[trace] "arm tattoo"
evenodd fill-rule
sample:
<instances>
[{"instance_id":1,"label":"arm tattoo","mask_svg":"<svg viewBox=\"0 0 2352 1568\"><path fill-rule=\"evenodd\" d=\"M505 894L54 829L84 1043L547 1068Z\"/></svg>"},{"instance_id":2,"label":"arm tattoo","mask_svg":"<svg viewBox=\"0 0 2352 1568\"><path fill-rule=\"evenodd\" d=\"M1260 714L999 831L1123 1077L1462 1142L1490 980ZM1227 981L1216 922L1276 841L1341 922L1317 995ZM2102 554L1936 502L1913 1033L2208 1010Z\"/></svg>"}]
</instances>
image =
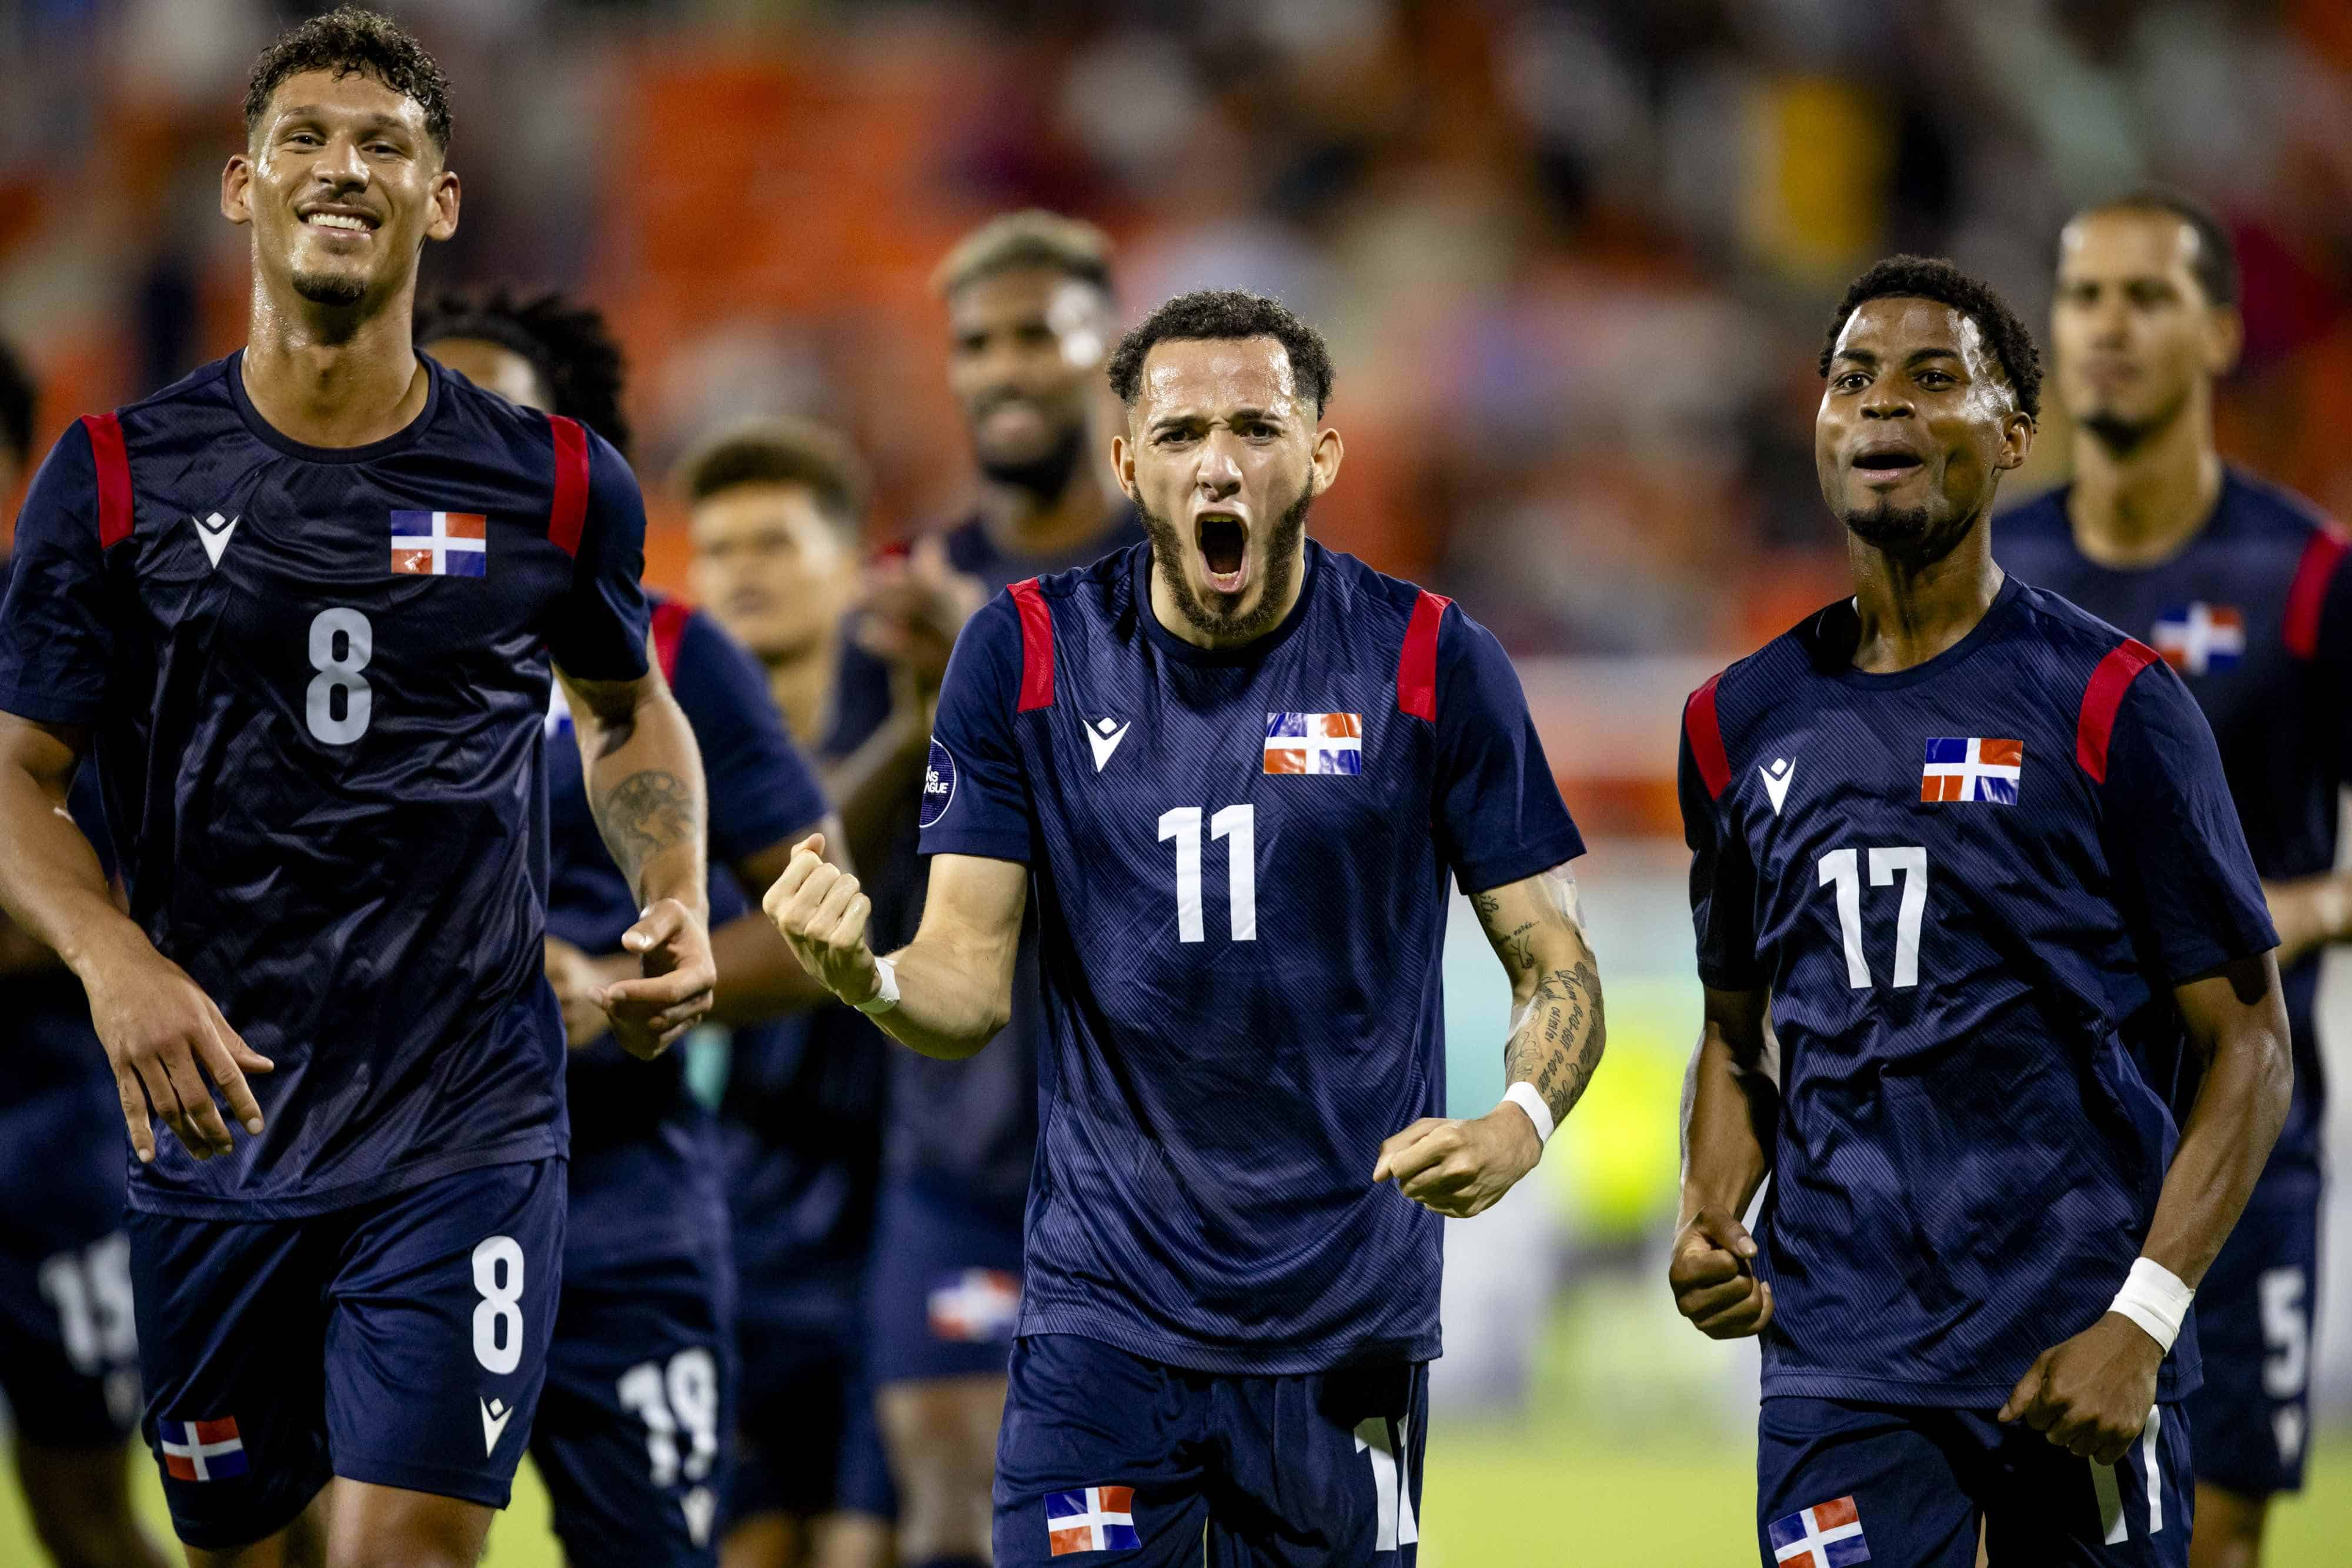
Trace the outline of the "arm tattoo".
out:
<instances>
[{"instance_id":1,"label":"arm tattoo","mask_svg":"<svg viewBox=\"0 0 2352 1568\"><path fill-rule=\"evenodd\" d=\"M1523 1010L1521 1024L1507 1046L1506 1082L1528 1081L1541 1092L1557 1125L1564 1121L1587 1087L1604 1052L1605 1029L1597 970L1589 954L1578 959L1573 968L1555 968L1539 978L1533 997Z\"/></svg>"},{"instance_id":2,"label":"arm tattoo","mask_svg":"<svg viewBox=\"0 0 2352 1568\"><path fill-rule=\"evenodd\" d=\"M646 859L663 851L692 841L700 830L696 803L684 781L667 770L646 769L628 775L605 794L596 811L597 824L614 857L634 883L636 871Z\"/></svg>"}]
</instances>

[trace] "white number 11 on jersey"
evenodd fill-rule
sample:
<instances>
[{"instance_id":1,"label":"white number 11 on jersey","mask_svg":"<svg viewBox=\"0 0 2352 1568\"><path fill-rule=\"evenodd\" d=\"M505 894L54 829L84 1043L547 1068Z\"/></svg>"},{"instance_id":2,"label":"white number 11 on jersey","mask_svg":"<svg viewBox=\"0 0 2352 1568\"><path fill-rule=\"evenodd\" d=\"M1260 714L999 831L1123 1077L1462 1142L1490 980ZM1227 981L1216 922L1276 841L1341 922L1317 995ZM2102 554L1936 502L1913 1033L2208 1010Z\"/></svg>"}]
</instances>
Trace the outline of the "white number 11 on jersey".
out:
<instances>
[{"instance_id":1,"label":"white number 11 on jersey","mask_svg":"<svg viewBox=\"0 0 2352 1568\"><path fill-rule=\"evenodd\" d=\"M1254 806L1238 803L1219 809L1209 820L1211 837L1228 841L1228 899L1231 936L1234 941L1255 941ZM1202 808L1181 806L1164 812L1159 820L1159 840L1176 843L1176 885L1180 942L1193 943L1204 941L1202 875Z\"/></svg>"}]
</instances>

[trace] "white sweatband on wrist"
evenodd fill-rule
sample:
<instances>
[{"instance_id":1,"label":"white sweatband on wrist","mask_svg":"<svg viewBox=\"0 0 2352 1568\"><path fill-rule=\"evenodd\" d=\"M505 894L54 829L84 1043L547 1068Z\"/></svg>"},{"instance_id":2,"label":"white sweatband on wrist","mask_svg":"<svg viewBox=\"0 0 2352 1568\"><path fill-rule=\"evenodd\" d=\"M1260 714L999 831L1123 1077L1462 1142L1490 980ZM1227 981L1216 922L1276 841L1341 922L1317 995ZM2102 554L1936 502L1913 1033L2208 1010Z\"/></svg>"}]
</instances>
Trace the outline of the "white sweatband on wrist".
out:
<instances>
[{"instance_id":1,"label":"white sweatband on wrist","mask_svg":"<svg viewBox=\"0 0 2352 1568\"><path fill-rule=\"evenodd\" d=\"M1511 1084L1503 1096L1503 1101L1517 1104L1527 1114L1534 1125L1540 1145L1547 1144L1554 1130L1554 1119L1545 1100L1531 1082L1520 1081Z\"/></svg>"},{"instance_id":2,"label":"white sweatband on wrist","mask_svg":"<svg viewBox=\"0 0 2352 1568\"><path fill-rule=\"evenodd\" d=\"M885 1013L896 1008L900 1000L900 992L892 959L877 956L875 960L878 988L873 997L855 1005L857 1010L871 1015Z\"/></svg>"},{"instance_id":3,"label":"white sweatband on wrist","mask_svg":"<svg viewBox=\"0 0 2352 1568\"><path fill-rule=\"evenodd\" d=\"M2153 1337L2167 1353L2170 1352L2183 1323L2195 1291L2163 1266L2142 1256L2135 1261L2121 1290L2116 1295L2108 1310L2127 1317Z\"/></svg>"}]
</instances>

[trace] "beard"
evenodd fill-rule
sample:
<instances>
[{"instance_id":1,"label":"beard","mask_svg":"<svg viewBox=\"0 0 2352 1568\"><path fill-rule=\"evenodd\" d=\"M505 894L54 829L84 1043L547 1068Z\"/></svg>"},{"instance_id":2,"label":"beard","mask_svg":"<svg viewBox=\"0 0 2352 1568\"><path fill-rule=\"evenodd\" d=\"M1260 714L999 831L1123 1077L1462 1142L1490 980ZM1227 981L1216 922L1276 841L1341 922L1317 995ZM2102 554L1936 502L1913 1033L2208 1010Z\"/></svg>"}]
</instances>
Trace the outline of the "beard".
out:
<instances>
[{"instance_id":1,"label":"beard","mask_svg":"<svg viewBox=\"0 0 2352 1568\"><path fill-rule=\"evenodd\" d=\"M1184 570L1184 553L1195 547L1171 523L1139 505L1138 508L1151 541L1154 569L1183 618L1193 628L1222 646L1244 643L1270 632L1287 609L1291 585L1302 558L1299 547L1313 495L1311 484L1270 526L1257 601L1247 610L1232 613L1213 607L1196 593Z\"/></svg>"},{"instance_id":2,"label":"beard","mask_svg":"<svg viewBox=\"0 0 2352 1568\"><path fill-rule=\"evenodd\" d=\"M1067 486L1084 453L1087 432L1082 421L1065 429L1045 452L1028 459L1010 460L992 457L984 452L979 455L979 466L989 480L1020 490L1041 505L1057 498Z\"/></svg>"},{"instance_id":3,"label":"beard","mask_svg":"<svg viewBox=\"0 0 2352 1568\"><path fill-rule=\"evenodd\" d=\"M1907 570L1916 572L1948 557L1977 524L1978 513L1939 517L1927 507L1897 507L1882 499L1874 507L1844 511L1840 519L1853 535Z\"/></svg>"},{"instance_id":4,"label":"beard","mask_svg":"<svg viewBox=\"0 0 2352 1568\"><path fill-rule=\"evenodd\" d=\"M2116 456L2128 455L2151 438L2172 425L2188 405L2189 394L2185 392L2154 413L2138 418L2129 418L2109 408L2090 410L2078 420L2079 426Z\"/></svg>"},{"instance_id":5,"label":"beard","mask_svg":"<svg viewBox=\"0 0 2352 1568\"><path fill-rule=\"evenodd\" d=\"M291 281L295 292L307 301L326 306L345 307L360 303L365 297L366 286L363 280L343 275L320 273L306 273L298 271L292 275Z\"/></svg>"}]
</instances>

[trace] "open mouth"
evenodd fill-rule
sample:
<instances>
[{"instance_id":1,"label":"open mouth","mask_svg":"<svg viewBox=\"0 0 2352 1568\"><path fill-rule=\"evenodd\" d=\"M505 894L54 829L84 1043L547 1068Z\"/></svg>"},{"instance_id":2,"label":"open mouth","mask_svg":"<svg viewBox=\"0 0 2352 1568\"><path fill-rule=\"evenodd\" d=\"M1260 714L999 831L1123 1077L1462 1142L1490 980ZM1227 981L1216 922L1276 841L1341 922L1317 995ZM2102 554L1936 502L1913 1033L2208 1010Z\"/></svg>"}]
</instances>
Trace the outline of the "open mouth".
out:
<instances>
[{"instance_id":1,"label":"open mouth","mask_svg":"<svg viewBox=\"0 0 2352 1568\"><path fill-rule=\"evenodd\" d=\"M1853 465L1855 469L1892 478L1906 476L1923 466L1921 455L1909 447L1882 446L1864 450L1854 456Z\"/></svg>"},{"instance_id":2,"label":"open mouth","mask_svg":"<svg viewBox=\"0 0 2352 1568\"><path fill-rule=\"evenodd\" d=\"M300 214L304 226L327 232L365 235L373 233L378 225L378 220L368 214L344 210L315 209Z\"/></svg>"},{"instance_id":3,"label":"open mouth","mask_svg":"<svg viewBox=\"0 0 2352 1568\"><path fill-rule=\"evenodd\" d=\"M1245 580L1247 528L1239 518L1229 514L1211 513L1196 517L1196 540L1211 585L1223 593L1239 592Z\"/></svg>"}]
</instances>

